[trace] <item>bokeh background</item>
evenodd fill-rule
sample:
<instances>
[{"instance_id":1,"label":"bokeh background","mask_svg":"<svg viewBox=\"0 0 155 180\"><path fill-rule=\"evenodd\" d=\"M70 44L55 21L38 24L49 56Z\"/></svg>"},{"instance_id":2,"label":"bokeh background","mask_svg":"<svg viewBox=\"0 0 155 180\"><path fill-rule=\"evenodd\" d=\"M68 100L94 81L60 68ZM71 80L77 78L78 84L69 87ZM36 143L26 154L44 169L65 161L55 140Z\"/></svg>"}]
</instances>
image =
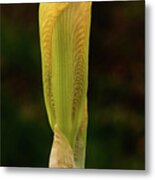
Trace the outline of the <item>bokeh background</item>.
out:
<instances>
[{"instance_id":1,"label":"bokeh background","mask_svg":"<svg viewBox=\"0 0 155 180\"><path fill-rule=\"evenodd\" d=\"M144 7L144 1L126 2L94 2L92 9L92 18L90 42L89 71L89 89L88 93L89 119L87 143L86 168L113 169L145 169L145 128L144 75ZM42 89L41 64L41 58L39 40L38 15L38 10L39 4L6 4L1 6L1 105L1 166L8 166L37 167L47 167L49 154L52 142L53 134L49 126L44 102Z\"/></svg>"}]
</instances>

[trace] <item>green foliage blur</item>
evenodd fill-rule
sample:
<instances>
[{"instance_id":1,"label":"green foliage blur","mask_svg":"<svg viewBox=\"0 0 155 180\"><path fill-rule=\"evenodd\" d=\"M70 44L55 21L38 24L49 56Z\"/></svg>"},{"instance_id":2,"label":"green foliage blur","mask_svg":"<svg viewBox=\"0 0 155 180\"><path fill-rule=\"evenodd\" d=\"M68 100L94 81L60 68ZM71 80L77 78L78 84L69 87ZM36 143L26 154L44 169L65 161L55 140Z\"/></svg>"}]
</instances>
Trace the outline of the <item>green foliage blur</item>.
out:
<instances>
[{"instance_id":1,"label":"green foliage blur","mask_svg":"<svg viewBox=\"0 0 155 180\"><path fill-rule=\"evenodd\" d=\"M87 141L86 168L105 169L145 169L145 147L144 149L145 140L144 135L145 133L144 78L144 1L126 2L93 2L90 44L89 69L89 82L88 101L89 119ZM53 137L48 121L43 97L41 67L41 59L39 39L38 10L39 4L7 4L1 6L1 166L8 166L37 167L48 167L48 159L51 148Z\"/></svg>"}]
</instances>

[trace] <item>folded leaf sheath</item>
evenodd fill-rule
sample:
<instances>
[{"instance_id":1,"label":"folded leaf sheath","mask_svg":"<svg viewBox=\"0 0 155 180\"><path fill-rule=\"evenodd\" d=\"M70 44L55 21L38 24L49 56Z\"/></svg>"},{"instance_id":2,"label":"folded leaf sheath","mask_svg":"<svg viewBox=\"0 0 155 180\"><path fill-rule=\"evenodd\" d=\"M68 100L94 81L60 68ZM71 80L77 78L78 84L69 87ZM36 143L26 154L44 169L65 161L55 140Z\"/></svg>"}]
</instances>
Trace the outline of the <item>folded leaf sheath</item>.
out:
<instances>
[{"instance_id":1,"label":"folded leaf sheath","mask_svg":"<svg viewBox=\"0 0 155 180\"><path fill-rule=\"evenodd\" d=\"M70 145L73 150L75 149L77 136L79 133L85 115L85 109L87 97L88 79L88 52L89 42L90 20L91 2L74 2L70 3L40 3L39 14L40 40L41 47L42 61L42 71L43 83L44 97L49 120L49 122L54 132L55 128L59 129L69 142Z\"/></svg>"}]
</instances>

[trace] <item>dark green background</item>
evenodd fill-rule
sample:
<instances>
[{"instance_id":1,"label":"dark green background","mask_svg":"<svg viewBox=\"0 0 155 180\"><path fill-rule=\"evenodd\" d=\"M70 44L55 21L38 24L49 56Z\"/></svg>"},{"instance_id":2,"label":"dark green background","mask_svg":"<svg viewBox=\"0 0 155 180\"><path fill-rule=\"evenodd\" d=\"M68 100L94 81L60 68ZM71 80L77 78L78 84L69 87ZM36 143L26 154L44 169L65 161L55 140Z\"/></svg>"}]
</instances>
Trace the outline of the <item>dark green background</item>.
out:
<instances>
[{"instance_id":1,"label":"dark green background","mask_svg":"<svg viewBox=\"0 0 155 180\"><path fill-rule=\"evenodd\" d=\"M89 119L87 142L86 168L125 169L145 169L145 161L144 135L145 131L144 114L144 1L136 2L99 2L93 3L92 12L92 19L90 43L89 72L89 89L88 93ZM10 4L1 6L1 162L2 166L47 167L49 154L51 147L53 134L49 126L43 97L41 75L41 59L39 42L38 13L38 4Z\"/></svg>"}]
</instances>

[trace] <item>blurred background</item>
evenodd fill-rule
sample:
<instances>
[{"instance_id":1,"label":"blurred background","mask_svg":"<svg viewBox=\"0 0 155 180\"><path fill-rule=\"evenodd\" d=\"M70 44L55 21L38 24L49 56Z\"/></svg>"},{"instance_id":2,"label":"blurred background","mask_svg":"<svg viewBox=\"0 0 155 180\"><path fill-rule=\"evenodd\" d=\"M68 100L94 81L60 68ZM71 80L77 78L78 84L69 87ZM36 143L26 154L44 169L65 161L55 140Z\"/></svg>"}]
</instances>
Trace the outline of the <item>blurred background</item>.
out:
<instances>
[{"instance_id":1,"label":"blurred background","mask_svg":"<svg viewBox=\"0 0 155 180\"><path fill-rule=\"evenodd\" d=\"M90 42L88 103L89 109L89 119L87 141L86 168L113 169L145 169L145 118L144 65L144 1L129 1L127 2L93 2L91 31ZM42 87L41 64L41 58L39 40L38 15L38 10L39 4L7 4L1 6L1 109L1 166L8 166L39 167L47 167L49 154L52 142L53 134L49 126L43 96Z\"/></svg>"}]
</instances>

